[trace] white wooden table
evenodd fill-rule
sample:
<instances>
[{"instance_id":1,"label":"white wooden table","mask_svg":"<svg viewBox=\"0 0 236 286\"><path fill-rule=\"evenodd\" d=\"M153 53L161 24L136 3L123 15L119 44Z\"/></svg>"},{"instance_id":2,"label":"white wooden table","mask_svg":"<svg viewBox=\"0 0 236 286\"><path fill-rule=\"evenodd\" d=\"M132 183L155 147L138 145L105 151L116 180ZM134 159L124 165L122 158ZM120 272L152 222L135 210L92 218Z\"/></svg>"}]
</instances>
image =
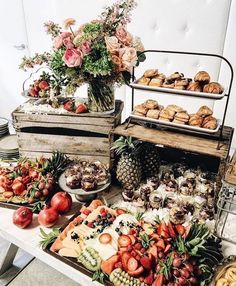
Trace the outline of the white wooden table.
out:
<instances>
[{"instance_id":1,"label":"white wooden table","mask_svg":"<svg viewBox=\"0 0 236 286\"><path fill-rule=\"evenodd\" d=\"M3 208L0 207L0 236L11 243L32 255L33 256L38 259L59 271L70 278L79 283L79 285L84 285L88 286L101 285L101 284L96 282L92 282L92 279L84 274L78 271L45 252L39 247L40 235L40 227L37 221L37 217L38 216L34 215L32 223L29 228L25 229L21 229L15 226L12 222L12 217L14 210ZM71 213L71 215L60 217L59 223L54 227L58 227L62 225L71 217L73 210L79 209L79 204L74 204ZM43 228L47 233L51 229Z\"/></svg>"},{"instance_id":2,"label":"white wooden table","mask_svg":"<svg viewBox=\"0 0 236 286\"><path fill-rule=\"evenodd\" d=\"M30 254L40 260L59 271L70 278L79 283L79 285L85 285L87 286L102 285L96 282L92 282L91 278L78 271L43 251L39 246L40 237L39 232L40 227L38 224L36 215L34 215L33 223L29 228L25 229L20 229L15 226L12 222L12 218L13 210L2 208L0 208L0 236L7 240L11 243L22 249ZM236 255L236 245L227 242L223 242L224 254L228 256L229 255ZM61 217L58 226L64 224L66 220L70 218L71 214L67 216ZM79 209L79 204L74 203L72 212ZM43 228L49 233L50 229Z\"/></svg>"}]
</instances>

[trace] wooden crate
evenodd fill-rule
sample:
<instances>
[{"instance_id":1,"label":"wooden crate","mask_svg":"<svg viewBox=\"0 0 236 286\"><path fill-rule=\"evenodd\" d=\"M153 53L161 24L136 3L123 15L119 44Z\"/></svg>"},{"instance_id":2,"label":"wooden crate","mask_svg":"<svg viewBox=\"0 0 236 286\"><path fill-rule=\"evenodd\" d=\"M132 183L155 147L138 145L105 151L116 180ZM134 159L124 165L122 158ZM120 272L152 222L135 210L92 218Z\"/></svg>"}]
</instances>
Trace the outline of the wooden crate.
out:
<instances>
[{"instance_id":1,"label":"wooden crate","mask_svg":"<svg viewBox=\"0 0 236 286\"><path fill-rule=\"evenodd\" d=\"M228 183L234 185L236 185L236 151L235 151L227 167L227 168L224 180Z\"/></svg>"},{"instance_id":2,"label":"wooden crate","mask_svg":"<svg viewBox=\"0 0 236 286\"><path fill-rule=\"evenodd\" d=\"M179 150L186 154L183 156L190 156L191 160L196 162L196 164L203 165L208 169L218 174L217 179L217 189L219 190L221 186L221 182L226 170L226 167L234 129L230 127L225 126L223 132L223 139L220 143L218 149L218 140L209 138L201 137L191 134L184 134L177 132L166 130L161 130L149 128L135 124L130 124L127 129L127 123L116 127L112 132L114 136L120 135L121 136L129 136L158 145L162 149L168 149L164 152L161 152L175 158L176 162L181 156Z\"/></svg>"},{"instance_id":3,"label":"wooden crate","mask_svg":"<svg viewBox=\"0 0 236 286\"><path fill-rule=\"evenodd\" d=\"M49 157L54 150L58 150L66 154L73 159L78 158L90 160L99 160L106 164L110 163L110 159L111 155L110 150L110 146L111 142L109 134L121 121L121 116L123 108L123 101L116 101L116 105L115 112L112 114L96 115L95 113L75 114L54 114L50 113L46 114L31 114L23 112L21 107L17 108L12 114L14 126L16 130L18 140L20 156L25 156L31 158L36 158L42 156Z\"/></svg>"}]
</instances>

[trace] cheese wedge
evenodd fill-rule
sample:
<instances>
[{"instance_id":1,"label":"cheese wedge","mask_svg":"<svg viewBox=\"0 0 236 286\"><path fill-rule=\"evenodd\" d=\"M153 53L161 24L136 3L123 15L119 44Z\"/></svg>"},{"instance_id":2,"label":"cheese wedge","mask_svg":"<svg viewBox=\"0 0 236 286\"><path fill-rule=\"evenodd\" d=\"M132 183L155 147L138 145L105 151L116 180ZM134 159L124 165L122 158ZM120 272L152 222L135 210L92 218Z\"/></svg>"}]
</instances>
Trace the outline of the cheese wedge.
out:
<instances>
[{"instance_id":1,"label":"cheese wedge","mask_svg":"<svg viewBox=\"0 0 236 286\"><path fill-rule=\"evenodd\" d=\"M81 253L78 253L75 249L69 248L63 248L61 249L60 249L58 253L60 256L71 257L77 258L80 254Z\"/></svg>"},{"instance_id":2,"label":"cheese wedge","mask_svg":"<svg viewBox=\"0 0 236 286\"><path fill-rule=\"evenodd\" d=\"M76 250L76 252L80 253L81 252L81 248L80 244L73 240L68 237L66 237L62 242L63 247L68 248L70 248Z\"/></svg>"}]
</instances>

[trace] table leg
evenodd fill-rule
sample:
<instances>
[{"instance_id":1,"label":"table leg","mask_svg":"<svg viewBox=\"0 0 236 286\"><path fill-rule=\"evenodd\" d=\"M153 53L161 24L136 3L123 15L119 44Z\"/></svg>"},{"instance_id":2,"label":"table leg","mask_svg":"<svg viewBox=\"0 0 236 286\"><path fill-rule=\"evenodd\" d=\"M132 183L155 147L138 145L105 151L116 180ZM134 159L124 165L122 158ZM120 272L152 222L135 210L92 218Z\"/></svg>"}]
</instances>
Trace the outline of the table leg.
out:
<instances>
[{"instance_id":1,"label":"table leg","mask_svg":"<svg viewBox=\"0 0 236 286\"><path fill-rule=\"evenodd\" d=\"M12 265L16 255L18 248L17 246L11 243L10 243L8 247L4 250L3 255L4 256L0 257L0 275L1 275L7 271Z\"/></svg>"}]
</instances>

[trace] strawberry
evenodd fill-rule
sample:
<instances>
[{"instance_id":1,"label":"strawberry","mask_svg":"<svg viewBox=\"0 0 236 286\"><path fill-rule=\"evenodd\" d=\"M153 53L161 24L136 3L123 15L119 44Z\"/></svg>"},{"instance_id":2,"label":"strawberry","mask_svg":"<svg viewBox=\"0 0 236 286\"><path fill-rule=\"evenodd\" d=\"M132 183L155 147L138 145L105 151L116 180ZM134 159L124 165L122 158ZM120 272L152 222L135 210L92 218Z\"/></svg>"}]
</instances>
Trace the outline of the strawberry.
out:
<instances>
[{"instance_id":1,"label":"strawberry","mask_svg":"<svg viewBox=\"0 0 236 286\"><path fill-rule=\"evenodd\" d=\"M115 263L114 267L117 268L122 268L122 262L118 261L119 262Z\"/></svg>"},{"instance_id":2,"label":"strawberry","mask_svg":"<svg viewBox=\"0 0 236 286\"><path fill-rule=\"evenodd\" d=\"M165 244L163 239L159 239L157 243L156 242L156 246L162 248L164 251L165 247Z\"/></svg>"},{"instance_id":3,"label":"strawberry","mask_svg":"<svg viewBox=\"0 0 236 286\"><path fill-rule=\"evenodd\" d=\"M151 285L152 284L154 279L154 275L152 271L150 271L147 277L146 276L143 282L146 284Z\"/></svg>"},{"instance_id":4,"label":"strawberry","mask_svg":"<svg viewBox=\"0 0 236 286\"><path fill-rule=\"evenodd\" d=\"M169 238L169 234L167 225L165 223L161 223L160 225L159 223L158 231L157 231L159 236L162 236L164 238Z\"/></svg>"},{"instance_id":5,"label":"strawberry","mask_svg":"<svg viewBox=\"0 0 236 286\"><path fill-rule=\"evenodd\" d=\"M172 223L169 223L168 225L168 229L169 233L172 238L176 238L177 237L174 229Z\"/></svg>"},{"instance_id":6,"label":"strawberry","mask_svg":"<svg viewBox=\"0 0 236 286\"><path fill-rule=\"evenodd\" d=\"M101 215L103 213L106 212L105 208L103 207L102 207L99 212L100 212Z\"/></svg>"},{"instance_id":7,"label":"strawberry","mask_svg":"<svg viewBox=\"0 0 236 286\"><path fill-rule=\"evenodd\" d=\"M123 269L126 271L128 270L128 261L131 257L131 254L130 253L126 251L127 252L123 252L121 256L121 260Z\"/></svg>"},{"instance_id":8,"label":"strawberry","mask_svg":"<svg viewBox=\"0 0 236 286\"><path fill-rule=\"evenodd\" d=\"M73 111L74 109L74 102L70 100L67 101L63 103L63 108L68 111Z\"/></svg>"},{"instance_id":9,"label":"strawberry","mask_svg":"<svg viewBox=\"0 0 236 286\"><path fill-rule=\"evenodd\" d=\"M175 229L176 229L179 235L183 236L185 232L185 227L183 225L177 224L179 225L175 225Z\"/></svg>"},{"instance_id":10,"label":"strawberry","mask_svg":"<svg viewBox=\"0 0 236 286\"><path fill-rule=\"evenodd\" d=\"M125 214L127 212L125 210L121 209L120 210L119 208L115 210L117 215L118 216L122 214Z\"/></svg>"},{"instance_id":11,"label":"strawberry","mask_svg":"<svg viewBox=\"0 0 236 286\"><path fill-rule=\"evenodd\" d=\"M32 169L30 169L29 172L29 176L34 179L38 178L38 174L39 176L38 172Z\"/></svg>"},{"instance_id":12,"label":"strawberry","mask_svg":"<svg viewBox=\"0 0 236 286\"><path fill-rule=\"evenodd\" d=\"M136 250L141 250L142 246L143 245L139 242L135 244L134 247Z\"/></svg>"},{"instance_id":13,"label":"strawberry","mask_svg":"<svg viewBox=\"0 0 236 286\"><path fill-rule=\"evenodd\" d=\"M111 242L112 238L112 236L108 233L104 233L100 235L99 238L99 242L102 244L107 244Z\"/></svg>"},{"instance_id":14,"label":"strawberry","mask_svg":"<svg viewBox=\"0 0 236 286\"><path fill-rule=\"evenodd\" d=\"M33 97L35 97L39 94L38 93L35 89L36 88L31 88L30 90L29 88L28 94Z\"/></svg>"},{"instance_id":15,"label":"strawberry","mask_svg":"<svg viewBox=\"0 0 236 286\"><path fill-rule=\"evenodd\" d=\"M130 229L128 234L131 235L137 234L136 233L136 231L134 229Z\"/></svg>"},{"instance_id":16,"label":"strawberry","mask_svg":"<svg viewBox=\"0 0 236 286\"><path fill-rule=\"evenodd\" d=\"M91 212L91 210L87 208L83 208L85 209L81 209L81 213L85 214L87 217Z\"/></svg>"},{"instance_id":17,"label":"strawberry","mask_svg":"<svg viewBox=\"0 0 236 286\"><path fill-rule=\"evenodd\" d=\"M131 245L131 240L129 236L127 235L121 235L118 239L118 245L121 247L126 247L130 245Z\"/></svg>"},{"instance_id":18,"label":"strawberry","mask_svg":"<svg viewBox=\"0 0 236 286\"><path fill-rule=\"evenodd\" d=\"M136 243L136 239L134 235L129 235L131 234L128 235L131 240L131 244L134 245Z\"/></svg>"},{"instance_id":19,"label":"strawberry","mask_svg":"<svg viewBox=\"0 0 236 286\"><path fill-rule=\"evenodd\" d=\"M25 185L28 184L31 180L30 176L26 176L22 179L22 183Z\"/></svg>"},{"instance_id":20,"label":"strawberry","mask_svg":"<svg viewBox=\"0 0 236 286\"><path fill-rule=\"evenodd\" d=\"M88 222L87 226L91 228L95 227L94 226L93 222Z\"/></svg>"},{"instance_id":21,"label":"strawberry","mask_svg":"<svg viewBox=\"0 0 236 286\"><path fill-rule=\"evenodd\" d=\"M102 261L101 266L101 270L105 273L109 275L111 274L111 273L115 268L116 263L119 261L119 257L118 255L114 255L112 256L107 260L106 261Z\"/></svg>"},{"instance_id":22,"label":"strawberry","mask_svg":"<svg viewBox=\"0 0 236 286\"><path fill-rule=\"evenodd\" d=\"M171 244L167 244L166 248L165 246L164 252L165 254L168 253L171 248Z\"/></svg>"},{"instance_id":23,"label":"strawberry","mask_svg":"<svg viewBox=\"0 0 236 286\"><path fill-rule=\"evenodd\" d=\"M87 112L87 108L85 104L84 103L80 103L76 108L75 113L77 113L78 114Z\"/></svg>"},{"instance_id":24,"label":"strawberry","mask_svg":"<svg viewBox=\"0 0 236 286\"><path fill-rule=\"evenodd\" d=\"M142 258L141 256L140 262L143 267L147 270L151 270L152 266L152 263L149 257L147 256L143 256Z\"/></svg>"},{"instance_id":25,"label":"strawberry","mask_svg":"<svg viewBox=\"0 0 236 286\"><path fill-rule=\"evenodd\" d=\"M43 81L40 81L38 85L41 90L48 90L49 89L49 85L45 80L41 80Z\"/></svg>"},{"instance_id":26,"label":"strawberry","mask_svg":"<svg viewBox=\"0 0 236 286\"><path fill-rule=\"evenodd\" d=\"M133 271L127 271L128 274L133 277L137 277L141 275L142 274L144 270L143 266L140 266L140 267Z\"/></svg>"},{"instance_id":27,"label":"strawberry","mask_svg":"<svg viewBox=\"0 0 236 286\"><path fill-rule=\"evenodd\" d=\"M135 271L138 267L138 262L135 258L131 256L128 261L127 265L128 271Z\"/></svg>"}]
</instances>

